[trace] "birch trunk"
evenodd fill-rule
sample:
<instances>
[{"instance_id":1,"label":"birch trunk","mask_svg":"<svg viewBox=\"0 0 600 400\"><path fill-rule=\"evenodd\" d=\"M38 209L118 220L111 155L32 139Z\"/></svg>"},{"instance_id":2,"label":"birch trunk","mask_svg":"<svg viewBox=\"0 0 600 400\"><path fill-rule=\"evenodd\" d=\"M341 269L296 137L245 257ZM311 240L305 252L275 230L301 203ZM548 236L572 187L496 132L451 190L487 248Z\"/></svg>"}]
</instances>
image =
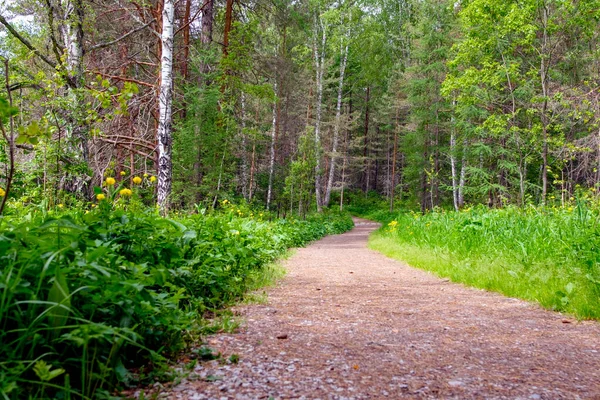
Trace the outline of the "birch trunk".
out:
<instances>
[{"instance_id":1,"label":"birch trunk","mask_svg":"<svg viewBox=\"0 0 600 400\"><path fill-rule=\"evenodd\" d=\"M174 25L174 0L164 0L162 24L161 44L162 44L160 89L159 100L159 121L157 134L158 140L158 175L157 200L160 211L164 216L168 209L168 203L171 192L172 182L172 161L171 157L172 143L172 100L173 78L173 47Z\"/></svg>"},{"instance_id":2,"label":"birch trunk","mask_svg":"<svg viewBox=\"0 0 600 400\"><path fill-rule=\"evenodd\" d=\"M390 205L389 209L392 213L394 210L394 205L395 189L396 185L395 181L396 173L397 155L398 141L399 119L399 112L400 108L399 105L396 109L396 125L394 131L394 137L392 163L392 167L390 187Z\"/></svg>"},{"instance_id":3,"label":"birch trunk","mask_svg":"<svg viewBox=\"0 0 600 400\"><path fill-rule=\"evenodd\" d=\"M88 130L85 122L84 99L80 90L83 86L84 81L83 54L83 30L84 8L82 0L70 0L65 2L64 13L64 23L60 29L66 53L66 61L67 83L73 109L69 114L68 119L72 129L73 146L78 159L87 166L89 162ZM79 192L87 196L90 188L90 176L77 176L68 183L72 187L66 188L74 192Z\"/></svg>"},{"instance_id":4,"label":"birch trunk","mask_svg":"<svg viewBox=\"0 0 600 400\"><path fill-rule=\"evenodd\" d=\"M453 201L455 210L459 212L458 193L458 180L456 164L456 137L454 127L451 128L450 147L451 174L452 176L452 185Z\"/></svg>"},{"instance_id":5,"label":"birch trunk","mask_svg":"<svg viewBox=\"0 0 600 400\"><path fill-rule=\"evenodd\" d=\"M348 51L348 45L347 42L344 48L341 44L340 52L342 55L342 60L340 66L340 75L338 87L338 96L337 101L335 122L330 167L324 203L325 206L329 206L335 171L335 166L340 126L341 112L343 94L344 78L347 61Z\"/></svg>"},{"instance_id":6,"label":"birch trunk","mask_svg":"<svg viewBox=\"0 0 600 400\"><path fill-rule=\"evenodd\" d=\"M465 139L463 142L463 149L461 166L461 170L458 188L458 207L461 208L464 206L464 189L466 178L467 158L466 160L467 150L467 143Z\"/></svg>"},{"instance_id":7,"label":"birch trunk","mask_svg":"<svg viewBox=\"0 0 600 400\"><path fill-rule=\"evenodd\" d=\"M322 33L321 44L321 51L319 51L319 47L317 37L319 27L317 24L317 16L315 15L314 27L315 31L314 52L317 94L315 133L316 162L315 173L315 194L318 212L322 212L321 183L321 168L320 145L321 140L320 135L320 129L322 114L323 83L324 65L326 51L325 47L327 38L325 28L321 20L320 23Z\"/></svg>"},{"instance_id":8,"label":"birch trunk","mask_svg":"<svg viewBox=\"0 0 600 400\"><path fill-rule=\"evenodd\" d=\"M247 148L246 125L246 107L245 94L243 91L241 94L241 161L241 178L242 194L244 199L248 200L248 171Z\"/></svg>"},{"instance_id":9,"label":"birch trunk","mask_svg":"<svg viewBox=\"0 0 600 400\"><path fill-rule=\"evenodd\" d=\"M543 1L542 8L542 41L540 53L540 77L543 99L541 112L542 132L543 139L542 150L542 159L543 163L542 170L542 195L541 197L542 203L545 203L548 189L548 127L549 123L548 118L548 98L549 94L548 85L549 81L548 76L549 54L548 21L548 5Z\"/></svg>"},{"instance_id":10,"label":"birch trunk","mask_svg":"<svg viewBox=\"0 0 600 400\"><path fill-rule=\"evenodd\" d=\"M277 103L276 100L273 106L272 131L270 149L269 177L269 182L268 187L266 208L269 210L272 196L272 190L274 170L275 158L275 148L276 136L277 114ZM275 84L274 88L275 94L277 91L277 84Z\"/></svg>"}]
</instances>

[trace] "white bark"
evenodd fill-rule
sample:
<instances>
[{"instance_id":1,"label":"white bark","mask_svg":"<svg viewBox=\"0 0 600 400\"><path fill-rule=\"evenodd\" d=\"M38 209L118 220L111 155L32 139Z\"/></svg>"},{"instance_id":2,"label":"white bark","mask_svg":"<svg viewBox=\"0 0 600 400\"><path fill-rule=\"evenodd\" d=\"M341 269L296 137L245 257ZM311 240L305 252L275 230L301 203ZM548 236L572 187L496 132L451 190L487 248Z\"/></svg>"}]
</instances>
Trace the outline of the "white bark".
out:
<instances>
[{"instance_id":1,"label":"white bark","mask_svg":"<svg viewBox=\"0 0 600 400\"><path fill-rule=\"evenodd\" d=\"M453 201L455 210L459 212L458 191L458 180L456 164L456 137L454 123L454 117L452 117L451 122L453 126L451 127L450 148L451 169L452 181L452 185ZM456 101L453 101L453 106L456 106Z\"/></svg>"},{"instance_id":2,"label":"white bark","mask_svg":"<svg viewBox=\"0 0 600 400\"><path fill-rule=\"evenodd\" d=\"M242 140L241 147L241 178L242 194L245 199L248 200L248 177L247 148L246 125L246 109L245 94L243 91L241 94L241 142Z\"/></svg>"},{"instance_id":3,"label":"white bark","mask_svg":"<svg viewBox=\"0 0 600 400\"><path fill-rule=\"evenodd\" d=\"M336 113L331 158L329 174L326 190L324 205L329 206L335 171L335 165L337 154L337 150L340 126L341 112L343 94L344 78L348 54L348 44L346 41L345 48L342 42L340 52L342 58L340 64L340 74L338 86L338 93L336 109Z\"/></svg>"},{"instance_id":4,"label":"white bark","mask_svg":"<svg viewBox=\"0 0 600 400\"><path fill-rule=\"evenodd\" d=\"M463 142L463 147L461 171L460 176L458 190L458 205L460 209L464 204L464 189L466 177L467 159L466 160L467 146L466 138Z\"/></svg>"},{"instance_id":5,"label":"white bark","mask_svg":"<svg viewBox=\"0 0 600 400\"><path fill-rule=\"evenodd\" d=\"M160 89L159 100L159 122L157 134L158 140L159 159L158 166L158 187L157 200L160 211L164 214L167 210L169 197L171 193L172 181L172 161L171 157L172 143L172 100L173 78L173 59L174 5L174 0L165 0L163 8L163 27L161 37L162 44Z\"/></svg>"},{"instance_id":6,"label":"white bark","mask_svg":"<svg viewBox=\"0 0 600 400\"><path fill-rule=\"evenodd\" d=\"M317 91L316 120L315 123L315 143L317 158L316 156L315 179L315 192L318 212L322 212L321 183L321 170L320 144L321 140L320 135L320 129L322 114L323 82L324 68L326 49L325 47L327 38L326 34L326 30L322 20L319 21L322 33L321 44L321 52L319 48L317 36L319 28L317 21L317 15L315 15L314 26L314 55L316 79Z\"/></svg>"},{"instance_id":7,"label":"white bark","mask_svg":"<svg viewBox=\"0 0 600 400\"><path fill-rule=\"evenodd\" d=\"M456 148L456 140L455 135L454 128L452 128L450 140L450 155L451 165L452 185L453 201L455 210L459 212L458 197L458 180L456 164L456 154L455 156Z\"/></svg>"},{"instance_id":8,"label":"white bark","mask_svg":"<svg viewBox=\"0 0 600 400\"><path fill-rule=\"evenodd\" d=\"M269 176L269 180L267 198L267 203L266 207L269 211L272 195L272 188L274 171L275 157L276 128L277 120L277 102L275 101L273 105L272 130L270 150ZM277 85L275 82L274 89L275 93L277 93Z\"/></svg>"},{"instance_id":9,"label":"white bark","mask_svg":"<svg viewBox=\"0 0 600 400\"><path fill-rule=\"evenodd\" d=\"M82 82L83 74L83 29L82 25L83 21L83 5L81 0L72 0L65 3L65 14L64 18L65 24L62 29L64 43L67 54L67 68L71 82L74 87L80 87Z\"/></svg>"}]
</instances>

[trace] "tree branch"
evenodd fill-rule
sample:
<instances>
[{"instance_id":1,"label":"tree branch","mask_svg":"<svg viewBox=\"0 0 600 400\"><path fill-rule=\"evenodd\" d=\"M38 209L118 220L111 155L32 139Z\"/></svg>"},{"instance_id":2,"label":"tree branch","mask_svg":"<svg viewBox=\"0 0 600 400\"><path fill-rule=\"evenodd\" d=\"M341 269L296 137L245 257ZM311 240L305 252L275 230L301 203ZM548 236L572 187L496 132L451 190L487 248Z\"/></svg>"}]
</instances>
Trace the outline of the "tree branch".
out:
<instances>
[{"instance_id":1,"label":"tree branch","mask_svg":"<svg viewBox=\"0 0 600 400\"><path fill-rule=\"evenodd\" d=\"M199 15L203 10L209 2L211 0L206 0L203 4L196 12L189 22L188 22L175 31L174 36L175 36L180 33L180 32L186 28L196 20Z\"/></svg>"},{"instance_id":2,"label":"tree branch","mask_svg":"<svg viewBox=\"0 0 600 400\"><path fill-rule=\"evenodd\" d=\"M0 23L6 27L11 34L15 37L24 45L35 54L43 61L53 68L56 68L57 63L53 62L46 56L37 49L23 36L0 14Z\"/></svg>"},{"instance_id":3,"label":"tree branch","mask_svg":"<svg viewBox=\"0 0 600 400\"><path fill-rule=\"evenodd\" d=\"M93 46L86 50L88 52L103 48L108 47L117 43L125 39L131 35L144 29L149 26L157 20L153 19L147 23L146 24L131 31L123 35L118 38L108 42L98 44Z\"/></svg>"}]
</instances>

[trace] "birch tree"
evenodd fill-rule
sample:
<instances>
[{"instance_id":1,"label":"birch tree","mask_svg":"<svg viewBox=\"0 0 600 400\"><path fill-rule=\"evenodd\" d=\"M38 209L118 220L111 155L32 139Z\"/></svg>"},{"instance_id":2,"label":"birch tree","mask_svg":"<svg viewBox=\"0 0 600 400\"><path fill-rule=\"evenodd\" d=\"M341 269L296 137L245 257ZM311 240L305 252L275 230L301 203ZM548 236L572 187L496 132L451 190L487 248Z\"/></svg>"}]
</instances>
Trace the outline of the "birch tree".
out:
<instances>
[{"instance_id":1,"label":"birch tree","mask_svg":"<svg viewBox=\"0 0 600 400\"><path fill-rule=\"evenodd\" d=\"M323 81L325 68L327 36L326 26L321 15L315 11L313 27L313 51L315 70L315 79L317 92L316 109L315 134L315 146L317 153L317 160L315 168L315 193L318 212L322 212L321 183L321 157L319 156L321 144L321 125L322 113L323 91Z\"/></svg>"},{"instance_id":2,"label":"birch tree","mask_svg":"<svg viewBox=\"0 0 600 400\"><path fill-rule=\"evenodd\" d=\"M347 29L345 35L340 44L340 58L341 56L340 66L336 110L335 123L334 128L332 149L329 174L323 205L328 206L330 202L332 188L335 175L335 170L340 127L341 123L341 114L343 94L345 69L347 64L349 44L348 43L351 30Z\"/></svg>"},{"instance_id":3,"label":"birch tree","mask_svg":"<svg viewBox=\"0 0 600 400\"><path fill-rule=\"evenodd\" d=\"M275 148L277 132L277 99L273 103L272 121L271 134L270 149L269 162L269 181L268 185L267 196L266 209L269 210L272 196L273 182L274 171L275 161ZM274 93L277 94L277 82L274 85Z\"/></svg>"},{"instance_id":4,"label":"birch tree","mask_svg":"<svg viewBox=\"0 0 600 400\"><path fill-rule=\"evenodd\" d=\"M174 0L164 0L162 15L162 28L161 41L162 45L161 64L160 90L159 97L159 121L157 134L158 142L158 171L157 200L159 208L162 214L165 214L168 209L169 197L171 193L172 181L172 162L171 158L172 142L172 124L173 70L174 18L175 13Z\"/></svg>"}]
</instances>

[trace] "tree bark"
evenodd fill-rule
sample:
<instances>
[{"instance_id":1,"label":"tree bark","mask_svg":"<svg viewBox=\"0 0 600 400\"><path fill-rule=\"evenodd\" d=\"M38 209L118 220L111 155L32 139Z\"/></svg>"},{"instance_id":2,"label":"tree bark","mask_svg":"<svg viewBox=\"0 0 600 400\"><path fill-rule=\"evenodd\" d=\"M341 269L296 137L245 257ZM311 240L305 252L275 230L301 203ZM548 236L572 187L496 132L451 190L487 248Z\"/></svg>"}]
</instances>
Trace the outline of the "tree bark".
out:
<instances>
[{"instance_id":1,"label":"tree bark","mask_svg":"<svg viewBox=\"0 0 600 400\"><path fill-rule=\"evenodd\" d=\"M322 113L323 83L325 57L326 55L326 42L327 38L326 33L326 29L321 19L318 26L317 21L317 15L315 15L314 24L314 55L316 79L317 93L316 115L315 130L316 165L315 170L315 194L318 212L322 212L321 183L321 167L320 144L321 140L320 136L320 132ZM319 24L321 28L321 51L319 51L319 46L317 36L319 29Z\"/></svg>"},{"instance_id":2,"label":"tree bark","mask_svg":"<svg viewBox=\"0 0 600 400\"><path fill-rule=\"evenodd\" d=\"M364 185L363 187L365 195L369 189L370 165L368 158L368 143L369 121L370 116L369 114L370 90L370 86L368 86L366 92L366 107L365 111L364 134L364 143L363 152L364 162L363 183Z\"/></svg>"},{"instance_id":3,"label":"tree bark","mask_svg":"<svg viewBox=\"0 0 600 400\"><path fill-rule=\"evenodd\" d=\"M157 202L161 213L165 215L168 209L172 185L172 161L171 157L172 145L172 101L173 79L173 44L174 22L174 0L164 0L162 16L162 26L161 43L162 47L161 62L161 72L159 102L159 121L157 134L158 142L158 156L159 158L158 167Z\"/></svg>"},{"instance_id":4,"label":"tree bark","mask_svg":"<svg viewBox=\"0 0 600 400\"><path fill-rule=\"evenodd\" d=\"M399 122L399 111L400 107L398 106L396 110L396 125L394 131L394 142L393 147L392 166L390 194L390 212L394 212L395 181L396 171L397 156L398 136L398 130L400 125Z\"/></svg>"},{"instance_id":5,"label":"tree bark","mask_svg":"<svg viewBox=\"0 0 600 400\"><path fill-rule=\"evenodd\" d=\"M247 148L246 123L246 101L245 94L242 90L241 97L241 152L240 156L241 160L241 184L242 194L244 199L248 200L248 171Z\"/></svg>"},{"instance_id":6,"label":"tree bark","mask_svg":"<svg viewBox=\"0 0 600 400\"><path fill-rule=\"evenodd\" d=\"M273 177L274 173L275 157L275 147L277 132L276 125L277 127L277 101L275 101L273 105L272 126L272 131L270 149L269 175L269 179L267 195L267 200L266 209L269 210L272 196ZM277 85L275 82L274 88L274 92L277 93Z\"/></svg>"},{"instance_id":7,"label":"tree bark","mask_svg":"<svg viewBox=\"0 0 600 400\"><path fill-rule=\"evenodd\" d=\"M226 0L225 21L224 31L223 50L223 55L226 56L228 55L229 38L232 26L233 8L233 0Z\"/></svg>"},{"instance_id":8,"label":"tree bark","mask_svg":"<svg viewBox=\"0 0 600 400\"><path fill-rule=\"evenodd\" d=\"M324 206L329 206L332 188L335 175L335 171L339 133L341 121L341 113L343 94L344 78L348 54L348 43L344 46L342 43L340 50L342 57L340 64L340 74L338 86L338 91L335 122L333 138L332 151L329 174L324 201Z\"/></svg>"}]
</instances>

